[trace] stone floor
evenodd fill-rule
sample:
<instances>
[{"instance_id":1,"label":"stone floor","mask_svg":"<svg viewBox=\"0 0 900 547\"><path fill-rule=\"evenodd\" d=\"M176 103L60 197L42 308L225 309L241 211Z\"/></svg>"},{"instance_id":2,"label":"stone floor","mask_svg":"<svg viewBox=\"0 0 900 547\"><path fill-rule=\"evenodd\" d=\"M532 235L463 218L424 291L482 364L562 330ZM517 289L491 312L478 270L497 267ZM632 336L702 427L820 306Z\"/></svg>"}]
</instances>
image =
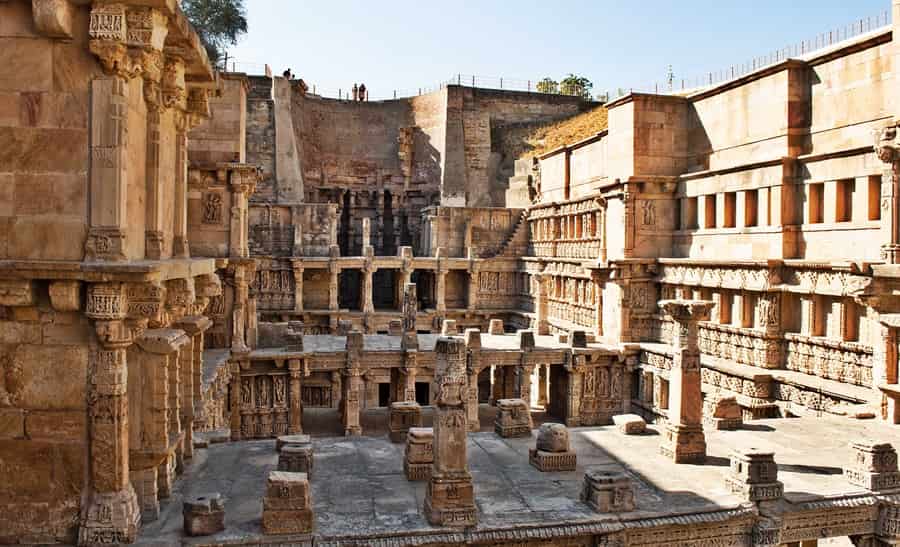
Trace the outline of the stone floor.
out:
<instances>
[{"instance_id":1,"label":"stone floor","mask_svg":"<svg viewBox=\"0 0 900 547\"><path fill-rule=\"evenodd\" d=\"M735 507L740 501L726 490L724 478L728 470L728 453L734 448L756 448L774 451L787 500L794 502L814 497L856 491L842 476L842 467L850 458L849 441L867 437L888 441L900 447L900 429L870 421L854 421L843 418L824 417L753 421L743 431L707 432L709 458L705 465L676 465L657 455L660 438L655 425L644 436L624 436L611 426L572 429L572 441L579 458L575 472L541 473L528 464L527 451L534 439L503 439L486 430L469 435L469 459L479 511L479 530L534 524L596 522L611 516L593 512L578 499L585 469L596 468L623 470L633 478L638 509L629 519ZM422 514L425 482L408 482L402 472L403 444L391 444L383 434L374 437L314 437L315 470L311 486L316 519L315 535L321 538L361 538L433 530ZM266 474L277 462L273 440L212 444L208 450L200 450L163 511L160 521L143 526L141 545L169 545L181 541L181 497L215 490L226 496L226 531L213 537L190 541L200 544L251 541L260 534L261 502Z\"/></svg>"}]
</instances>

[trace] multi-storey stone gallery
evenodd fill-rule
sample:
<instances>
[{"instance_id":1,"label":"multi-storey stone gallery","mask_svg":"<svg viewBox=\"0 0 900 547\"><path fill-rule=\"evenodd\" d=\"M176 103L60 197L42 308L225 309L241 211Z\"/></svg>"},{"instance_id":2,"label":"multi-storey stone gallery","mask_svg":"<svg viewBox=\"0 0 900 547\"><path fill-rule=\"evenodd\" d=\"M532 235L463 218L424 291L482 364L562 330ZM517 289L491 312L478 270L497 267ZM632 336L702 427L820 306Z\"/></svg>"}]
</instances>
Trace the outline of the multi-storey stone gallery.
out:
<instances>
[{"instance_id":1,"label":"multi-storey stone gallery","mask_svg":"<svg viewBox=\"0 0 900 547\"><path fill-rule=\"evenodd\" d=\"M900 378L900 73L895 28L900 28L900 0L894 0L894 23L718 83L675 94L630 93L603 105L576 97L450 85L417 97L361 102L323 98L299 80L216 71L176 0L0 0L0 544L278 545L781 546L900 544ZM537 151L521 144L526 132L596 113L606 120L558 148Z\"/></svg>"}]
</instances>

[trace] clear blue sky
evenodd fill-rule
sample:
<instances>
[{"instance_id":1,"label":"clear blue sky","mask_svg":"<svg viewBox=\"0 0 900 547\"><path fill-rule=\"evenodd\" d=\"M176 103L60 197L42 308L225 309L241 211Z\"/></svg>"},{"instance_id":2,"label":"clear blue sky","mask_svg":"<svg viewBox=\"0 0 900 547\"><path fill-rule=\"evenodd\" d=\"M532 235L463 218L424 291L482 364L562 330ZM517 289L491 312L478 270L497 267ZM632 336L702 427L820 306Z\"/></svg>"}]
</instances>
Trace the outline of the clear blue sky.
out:
<instances>
[{"instance_id":1,"label":"clear blue sky","mask_svg":"<svg viewBox=\"0 0 900 547\"><path fill-rule=\"evenodd\" d=\"M355 82L365 82L373 99L391 95L393 89L410 90L431 86L458 73L521 79L560 78L572 72L592 79L595 93L618 88L639 87L665 79L670 64L677 79L694 77L741 63L862 18L875 17L890 9L891 0L541 0L498 1L494 0L390 0L382 2L354 0L245 0L249 18L249 33L228 54L239 62L237 69L259 74L265 62L279 75L287 66L321 93L336 95L338 87L345 90Z\"/></svg>"}]
</instances>

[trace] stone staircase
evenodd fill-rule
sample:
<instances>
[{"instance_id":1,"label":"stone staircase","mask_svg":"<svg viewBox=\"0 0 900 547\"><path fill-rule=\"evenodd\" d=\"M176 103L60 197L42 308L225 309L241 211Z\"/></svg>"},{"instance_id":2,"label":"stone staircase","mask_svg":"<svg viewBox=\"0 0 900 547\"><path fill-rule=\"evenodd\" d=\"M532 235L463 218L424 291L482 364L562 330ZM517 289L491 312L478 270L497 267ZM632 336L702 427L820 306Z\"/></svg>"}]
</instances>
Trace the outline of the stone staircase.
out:
<instances>
[{"instance_id":1,"label":"stone staircase","mask_svg":"<svg viewBox=\"0 0 900 547\"><path fill-rule=\"evenodd\" d=\"M493 257L511 257L526 255L528 244L528 209L521 212L508 237L498 249Z\"/></svg>"}]
</instances>

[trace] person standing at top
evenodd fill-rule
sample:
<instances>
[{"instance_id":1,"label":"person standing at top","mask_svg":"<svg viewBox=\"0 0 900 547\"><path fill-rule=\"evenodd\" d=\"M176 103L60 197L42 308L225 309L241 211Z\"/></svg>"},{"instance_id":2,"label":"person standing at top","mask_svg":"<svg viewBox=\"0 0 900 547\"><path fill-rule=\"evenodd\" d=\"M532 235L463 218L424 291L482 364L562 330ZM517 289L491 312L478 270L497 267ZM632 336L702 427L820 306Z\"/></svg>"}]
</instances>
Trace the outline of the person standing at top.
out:
<instances>
[{"instance_id":1,"label":"person standing at top","mask_svg":"<svg viewBox=\"0 0 900 547\"><path fill-rule=\"evenodd\" d=\"M359 88L355 82L352 87L353 102L358 100L359 91Z\"/></svg>"},{"instance_id":2,"label":"person standing at top","mask_svg":"<svg viewBox=\"0 0 900 547\"><path fill-rule=\"evenodd\" d=\"M368 99L367 95L367 91L366 87L364 83L361 83L358 90L359 97L359 101L363 101Z\"/></svg>"}]
</instances>

